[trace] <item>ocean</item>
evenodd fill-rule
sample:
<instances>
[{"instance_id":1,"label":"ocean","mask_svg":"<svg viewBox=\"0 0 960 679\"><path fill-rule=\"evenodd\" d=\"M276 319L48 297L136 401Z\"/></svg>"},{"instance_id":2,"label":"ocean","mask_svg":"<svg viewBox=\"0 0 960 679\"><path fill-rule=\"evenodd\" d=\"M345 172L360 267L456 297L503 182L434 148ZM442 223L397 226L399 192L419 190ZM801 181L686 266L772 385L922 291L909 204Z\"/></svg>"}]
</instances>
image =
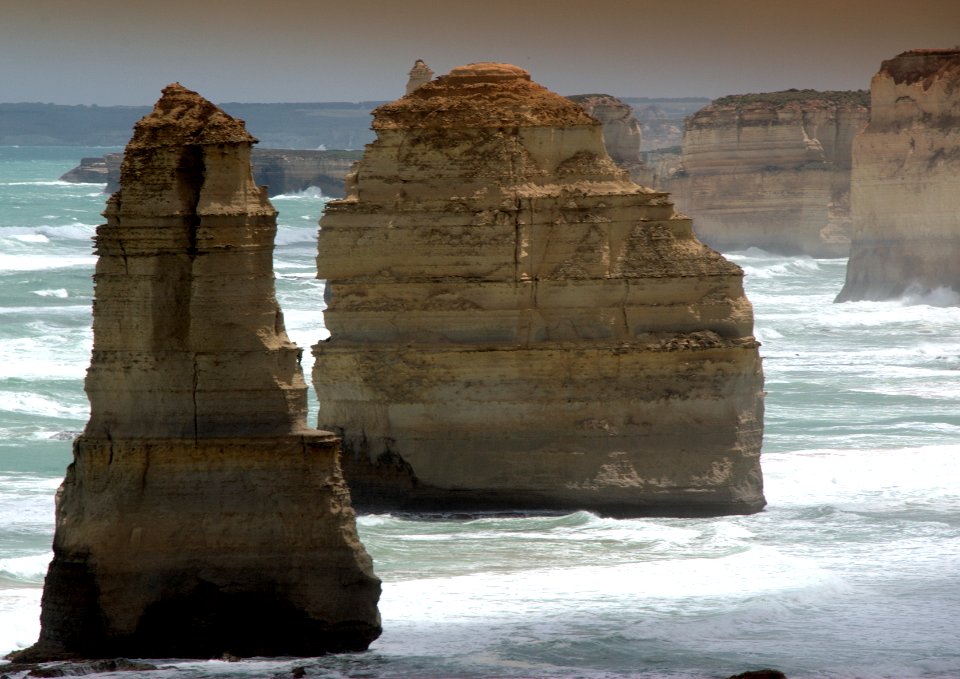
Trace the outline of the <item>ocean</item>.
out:
<instances>
[{"instance_id":1,"label":"ocean","mask_svg":"<svg viewBox=\"0 0 960 679\"><path fill-rule=\"evenodd\" d=\"M888 302L832 304L846 272L844 261L782 256L751 250L728 255L744 268L766 372L766 428L762 461L768 507L757 515L700 519L607 519L589 513L427 521L388 515L360 516L359 529L382 583L383 636L364 653L309 659L251 659L237 662L153 659L160 669L114 676L167 678L288 677L301 666L307 677L583 677L724 677L754 668L775 667L791 677L959 677L960 673L960 310L960 296L948 289ZM89 410L82 383L91 347L92 241L104 204L103 185L60 183L57 178L84 157L116 149L0 147L0 654L27 646L38 638L41 585L51 553L55 493L70 458L70 438L84 426ZM273 198L280 215L275 262L278 292L290 335L305 350L303 367L309 376L310 346L324 336L322 283L314 278L315 230L326 200L316 191Z\"/></svg>"}]
</instances>

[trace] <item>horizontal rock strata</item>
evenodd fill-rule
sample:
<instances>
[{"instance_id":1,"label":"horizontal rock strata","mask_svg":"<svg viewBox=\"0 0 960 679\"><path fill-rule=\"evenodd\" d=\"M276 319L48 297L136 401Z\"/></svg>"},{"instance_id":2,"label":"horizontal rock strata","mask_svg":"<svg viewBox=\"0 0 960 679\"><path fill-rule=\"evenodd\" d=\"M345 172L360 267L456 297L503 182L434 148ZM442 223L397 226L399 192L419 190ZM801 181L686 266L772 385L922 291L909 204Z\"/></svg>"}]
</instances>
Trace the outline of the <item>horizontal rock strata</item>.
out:
<instances>
[{"instance_id":1,"label":"horizontal rock strata","mask_svg":"<svg viewBox=\"0 0 960 679\"><path fill-rule=\"evenodd\" d=\"M921 294L944 287L960 294L960 154L960 49L909 51L883 62L871 85L871 117L869 125L854 143L851 204L854 234L845 284L836 301L889 299L911 292Z\"/></svg>"},{"instance_id":2,"label":"horizontal rock strata","mask_svg":"<svg viewBox=\"0 0 960 679\"><path fill-rule=\"evenodd\" d=\"M681 163L682 171L661 183L672 192L679 206L697 217L696 233L705 243L725 251L754 247L790 254L806 254L819 257L842 257L848 254L850 238L849 200L851 143L867 119L866 93L855 92L788 91L768 94L731 96L716 101L686 120Z\"/></svg>"},{"instance_id":3,"label":"horizontal rock strata","mask_svg":"<svg viewBox=\"0 0 960 679\"><path fill-rule=\"evenodd\" d=\"M40 643L19 655L22 660L61 656L218 657L222 655L311 655L364 648L379 635L379 583L355 530L355 518L339 465L337 437L306 427L306 387L300 366L300 351L287 337L275 297L272 264L276 214L264 192L253 183L250 166L251 137L242 125L191 91L176 84L166 88L153 113L139 122L125 153L120 191L111 197L96 239L94 347L86 384L92 412L85 431L74 443L74 458L58 497L54 557L45 582Z\"/></svg>"},{"instance_id":4,"label":"horizontal rock strata","mask_svg":"<svg viewBox=\"0 0 960 679\"><path fill-rule=\"evenodd\" d=\"M367 147L346 199L329 203L321 224L317 275L327 280L326 324L332 336L314 347L320 422L343 433L345 473L360 507L439 510L588 509L621 515L750 512L763 507L759 454L762 429L762 373L740 269L695 240L689 219L676 213L666 195L631 183L604 151L600 125L577 106L532 82L524 70L501 64L474 64L454 71L375 111L376 142Z\"/></svg>"}]
</instances>

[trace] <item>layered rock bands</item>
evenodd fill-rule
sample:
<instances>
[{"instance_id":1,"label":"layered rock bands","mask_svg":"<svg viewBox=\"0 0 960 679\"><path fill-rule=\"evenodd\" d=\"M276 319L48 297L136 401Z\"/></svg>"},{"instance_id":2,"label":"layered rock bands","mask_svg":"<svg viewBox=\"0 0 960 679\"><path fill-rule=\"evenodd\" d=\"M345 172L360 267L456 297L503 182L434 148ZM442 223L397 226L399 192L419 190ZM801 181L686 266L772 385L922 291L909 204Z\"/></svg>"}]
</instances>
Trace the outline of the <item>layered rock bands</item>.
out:
<instances>
[{"instance_id":1,"label":"layered rock bands","mask_svg":"<svg viewBox=\"0 0 960 679\"><path fill-rule=\"evenodd\" d=\"M694 238L690 219L676 213L666 194L634 185L604 151L600 124L573 103L532 82L527 71L508 65L484 63L459 68L374 111L377 140L367 147L344 200L329 202L320 229L318 275L327 281L326 325L332 336L315 346L314 380L320 401L320 421L344 436L344 468L355 502L366 507L442 510L587 509L621 515L753 512L764 506L759 458L762 429L762 371L740 269Z\"/></svg>"},{"instance_id":2,"label":"layered rock bands","mask_svg":"<svg viewBox=\"0 0 960 679\"><path fill-rule=\"evenodd\" d=\"M238 655L317 655L327 651L364 649L380 632L377 602L381 588L355 530L355 518L339 466L337 437L305 426L306 387L299 364L300 350L288 340L274 290L272 259L276 212L251 176L250 149L254 140L238 122L190 90L171 84L151 113L139 122L125 153L120 190L107 202L106 223L97 230L93 353L86 384L92 412L58 496L54 556L44 586L40 642L20 655L20 660L72 655L88 656L211 657L227 652Z\"/></svg>"},{"instance_id":3,"label":"layered rock bands","mask_svg":"<svg viewBox=\"0 0 960 679\"><path fill-rule=\"evenodd\" d=\"M850 160L852 139L868 120L867 92L817 92L809 89L751 95L739 95L721 98L686 119L680 172L661 182L682 209L697 216L696 233L705 243L725 251L754 247L789 254L806 254L818 257L845 257L850 246Z\"/></svg>"},{"instance_id":4,"label":"layered rock bands","mask_svg":"<svg viewBox=\"0 0 960 679\"><path fill-rule=\"evenodd\" d=\"M877 300L897 297L909 291L921 294L943 287L960 293L960 109L960 49L908 51L882 63L871 84L871 115L869 125L854 141L851 204L854 232L846 282L836 301Z\"/></svg>"}]
</instances>

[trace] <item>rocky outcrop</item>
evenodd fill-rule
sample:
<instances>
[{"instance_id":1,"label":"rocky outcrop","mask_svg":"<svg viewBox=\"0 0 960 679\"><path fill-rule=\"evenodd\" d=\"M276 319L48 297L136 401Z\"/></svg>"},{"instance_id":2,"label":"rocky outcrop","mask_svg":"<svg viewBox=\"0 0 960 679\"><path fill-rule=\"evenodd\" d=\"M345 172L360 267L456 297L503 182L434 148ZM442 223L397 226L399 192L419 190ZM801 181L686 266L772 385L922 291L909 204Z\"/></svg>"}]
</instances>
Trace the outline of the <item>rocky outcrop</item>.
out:
<instances>
[{"instance_id":1,"label":"rocky outcrop","mask_svg":"<svg viewBox=\"0 0 960 679\"><path fill-rule=\"evenodd\" d=\"M325 196L342 197L344 193L344 180L353 164L361 157L361 152L337 150L254 149L251 156L254 180L258 186L266 186L269 194L273 196L301 191L311 187L319 188ZM105 192L112 193L120 188L120 173L123 157L123 153L112 153L104 156L83 158L79 166L72 169L59 178L63 182L106 183Z\"/></svg>"},{"instance_id":2,"label":"rocky outcrop","mask_svg":"<svg viewBox=\"0 0 960 679\"><path fill-rule=\"evenodd\" d=\"M250 147L254 140L239 122L181 85L167 86L152 113L138 123L124 157L120 190L107 201L106 223L97 230L93 354L85 385L91 404L90 422L74 444L74 457L58 496L54 556L44 586L40 641L17 660L74 655L90 657L210 657L222 655L317 655L329 651L364 649L380 632L377 604L380 586L355 531L355 518L339 466L336 436L306 427L306 387L300 367L300 350L288 340L275 298L272 259L277 212L251 178Z\"/></svg>"},{"instance_id":3,"label":"rocky outcrop","mask_svg":"<svg viewBox=\"0 0 960 679\"><path fill-rule=\"evenodd\" d=\"M87 157L81 158L80 164L66 173L59 177L60 181L75 183L110 183L109 169L106 160L106 156L100 156L98 157ZM114 191L119 187L116 184ZM117 176L116 181L120 178Z\"/></svg>"},{"instance_id":4,"label":"rocky outcrop","mask_svg":"<svg viewBox=\"0 0 960 679\"><path fill-rule=\"evenodd\" d=\"M818 257L842 257L848 254L850 238L849 195L852 139L866 122L868 110L865 92L826 92L792 90L784 92L732 96L717 100L687 119L684 132L681 171L662 182L682 209L697 216L696 234L706 243L723 251L754 247L789 254L806 254Z\"/></svg>"},{"instance_id":5,"label":"rocky outcrop","mask_svg":"<svg viewBox=\"0 0 960 679\"><path fill-rule=\"evenodd\" d=\"M440 510L585 509L622 515L755 512L764 505L759 459L762 428L762 372L752 328L752 308L742 292L742 271L693 237L690 219L677 213L666 194L633 184L604 151L600 124L576 105L531 81L528 72L510 65L485 63L463 66L374 111L377 141L368 146L343 200L328 203L319 234L318 276L327 280L325 321L332 337L315 346L314 382L320 402L320 421L344 436L344 468L355 502L362 507Z\"/></svg>"},{"instance_id":6,"label":"rocky outcrop","mask_svg":"<svg viewBox=\"0 0 960 679\"><path fill-rule=\"evenodd\" d=\"M851 207L854 233L846 281L836 301L889 299L910 291L920 294L943 287L960 293L960 147L960 48L945 50L912 50L884 62L871 82L871 115L869 125L854 141Z\"/></svg>"}]
</instances>

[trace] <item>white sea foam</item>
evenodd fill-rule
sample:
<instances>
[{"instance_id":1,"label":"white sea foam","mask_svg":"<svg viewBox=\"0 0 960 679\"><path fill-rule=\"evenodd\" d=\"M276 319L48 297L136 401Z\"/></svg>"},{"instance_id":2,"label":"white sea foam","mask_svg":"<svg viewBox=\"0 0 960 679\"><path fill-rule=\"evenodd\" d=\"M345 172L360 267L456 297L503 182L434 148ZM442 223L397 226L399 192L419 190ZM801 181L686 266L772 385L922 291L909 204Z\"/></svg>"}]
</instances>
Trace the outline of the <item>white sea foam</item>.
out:
<instances>
[{"instance_id":1,"label":"white sea foam","mask_svg":"<svg viewBox=\"0 0 960 679\"><path fill-rule=\"evenodd\" d=\"M52 556L52 551L40 554L18 557L0 559L0 576L26 584L41 585Z\"/></svg>"},{"instance_id":2,"label":"white sea foam","mask_svg":"<svg viewBox=\"0 0 960 679\"><path fill-rule=\"evenodd\" d=\"M27 588L0 589L0 649L5 653L14 650L25 648L36 642L39 637L40 627L39 618L41 587Z\"/></svg>"},{"instance_id":3,"label":"white sea foam","mask_svg":"<svg viewBox=\"0 0 960 679\"><path fill-rule=\"evenodd\" d=\"M27 243L48 243L49 239L46 235L38 233L25 233L23 234L15 234L10 237L16 240Z\"/></svg>"},{"instance_id":4,"label":"white sea foam","mask_svg":"<svg viewBox=\"0 0 960 679\"><path fill-rule=\"evenodd\" d=\"M32 291L33 294L43 297L67 298L69 296L68 291L64 288L58 288L56 289L45 289Z\"/></svg>"},{"instance_id":5,"label":"white sea foam","mask_svg":"<svg viewBox=\"0 0 960 679\"><path fill-rule=\"evenodd\" d=\"M322 195L322 191L319 187L311 186L305 189L300 191L270 196L270 201L291 202L315 202L323 205L331 199Z\"/></svg>"},{"instance_id":6,"label":"white sea foam","mask_svg":"<svg viewBox=\"0 0 960 679\"><path fill-rule=\"evenodd\" d=\"M956 307L960 306L960 294L948 287L938 287L932 290L922 290L917 286L910 286L899 301L906 306L921 305L925 305L937 307Z\"/></svg>"},{"instance_id":7,"label":"white sea foam","mask_svg":"<svg viewBox=\"0 0 960 679\"><path fill-rule=\"evenodd\" d=\"M9 255L0 253L0 271L39 271L83 267L88 268L92 271L96 262L96 258L92 256L65 256L43 255Z\"/></svg>"},{"instance_id":8,"label":"white sea foam","mask_svg":"<svg viewBox=\"0 0 960 679\"><path fill-rule=\"evenodd\" d=\"M28 414L43 417L51 417L71 419L85 419L89 413L88 408L80 405L71 405L36 394L24 392L12 392L0 391L0 411Z\"/></svg>"}]
</instances>

